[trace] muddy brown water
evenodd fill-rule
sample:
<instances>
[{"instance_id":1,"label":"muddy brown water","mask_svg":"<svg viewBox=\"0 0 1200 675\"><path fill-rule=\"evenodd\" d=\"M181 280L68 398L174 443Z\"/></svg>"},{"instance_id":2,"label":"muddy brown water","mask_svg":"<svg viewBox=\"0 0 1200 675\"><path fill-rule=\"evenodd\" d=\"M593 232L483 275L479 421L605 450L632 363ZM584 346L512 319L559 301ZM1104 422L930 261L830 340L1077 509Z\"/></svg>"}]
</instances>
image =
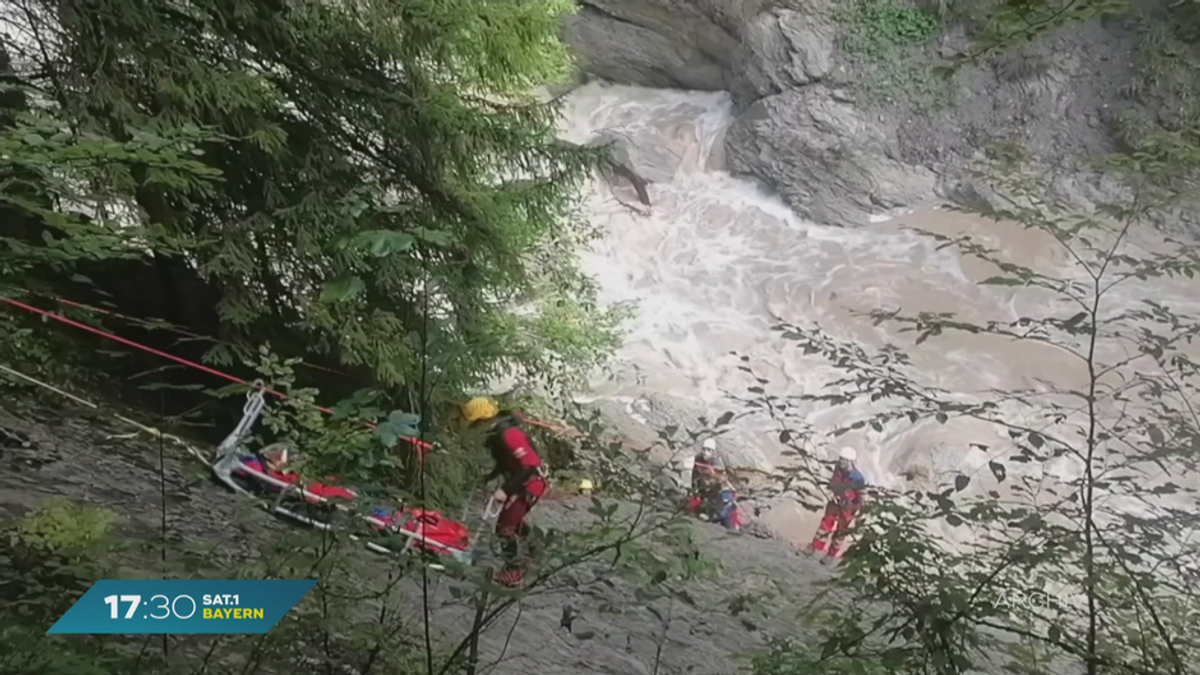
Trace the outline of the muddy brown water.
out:
<instances>
[{"instance_id":1,"label":"muddy brown water","mask_svg":"<svg viewBox=\"0 0 1200 675\"><path fill-rule=\"evenodd\" d=\"M880 213L872 225L850 228L816 224L798 217L763 185L726 172L720 147L733 118L733 104L726 93L647 89L593 82L567 96L561 136L579 143L616 138L634 168L650 178L651 208L629 208L636 200L627 186L598 179L584 192L583 211L601 235L582 259L596 279L604 301L634 303L637 308L615 362L596 378L586 398L624 405L636 423L638 401L679 402L690 414L674 422L694 426L697 414L714 419L732 406L728 397L755 383L739 370L741 355L770 382L768 391L779 394L818 393L840 373L821 359L789 347L771 328L781 319L806 327L819 326L833 337L872 349L890 341L908 350L921 383L970 399L991 389L1078 387L1086 371L1056 348L991 336L943 334L916 347L913 336L861 315L877 308L954 313L967 321L1012 321L1024 316L1060 315L1064 319L1078 310L1034 289L978 285L997 271L992 264L958 254L912 228L947 236L969 234L1007 259L1056 276L1083 276L1069 253L1047 234L926 204L909 212ZM917 465L942 481L987 464L970 451L972 442L990 446L998 457L1011 449L1001 428L958 419L949 424L895 425L816 444L815 451L832 457L843 442L857 446L860 466L874 485L904 487L903 474ZM766 420L745 419L718 441L721 451L735 463L767 469L787 463L775 426ZM1169 304L1179 313L1200 314L1200 282L1181 278L1125 284L1112 293L1103 315L1110 316L1150 298ZM807 407L805 420L820 432L873 413L875 403L832 408ZM778 531L804 540L816 525L812 515L785 504L766 517ZM1134 255L1162 248L1163 235L1136 227L1123 250ZM1128 354L1130 343L1113 338L1101 345L1101 358L1109 362ZM1030 468L1049 476L1078 474L1078 468L1059 462Z\"/></svg>"}]
</instances>

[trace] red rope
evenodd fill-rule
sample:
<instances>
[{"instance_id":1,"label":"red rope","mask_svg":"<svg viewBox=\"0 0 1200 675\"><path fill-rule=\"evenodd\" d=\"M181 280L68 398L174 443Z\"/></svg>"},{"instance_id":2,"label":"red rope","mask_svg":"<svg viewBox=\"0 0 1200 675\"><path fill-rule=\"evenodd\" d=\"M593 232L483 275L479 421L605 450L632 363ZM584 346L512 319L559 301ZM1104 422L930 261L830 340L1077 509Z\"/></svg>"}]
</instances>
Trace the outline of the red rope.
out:
<instances>
[{"instance_id":1,"label":"red rope","mask_svg":"<svg viewBox=\"0 0 1200 675\"><path fill-rule=\"evenodd\" d=\"M565 435L582 435L576 430L558 426L535 419L526 416L522 413L518 412L517 414L523 422Z\"/></svg>"},{"instance_id":2,"label":"red rope","mask_svg":"<svg viewBox=\"0 0 1200 675\"><path fill-rule=\"evenodd\" d=\"M152 329L161 328L183 336L233 347L233 343L197 333L177 325L162 320L144 319L129 316L110 310L89 305L46 294L30 293L34 295L38 295L75 309L96 313L117 318L136 325L148 327ZM352 377L347 373L330 368L302 362L300 366L331 373L344 377Z\"/></svg>"},{"instance_id":3,"label":"red rope","mask_svg":"<svg viewBox=\"0 0 1200 675\"><path fill-rule=\"evenodd\" d=\"M156 322L129 316L105 309L84 304L58 297L47 295L46 298L67 306L85 311L93 312L122 319L132 323L153 326ZM518 413L523 422L565 435L580 434L576 431L528 417L522 413ZM178 334L194 338L232 346L232 343L196 333L167 322L159 322L166 328ZM305 363L299 365L347 377L351 376L341 371Z\"/></svg>"},{"instance_id":4,"label":"red rope","mask_svg":"<svg viewBox=\"0 0 1200 675\"><path fill-rule=\"evenodd\" d=\"M62 316L0 295L0 302L46 317L67 325L72 326L114 341L196 369L219 378L240 384L254 386L247 381L209 367L127 339L67 318ZM418 447L422 454L434 447L430 443L409 437L402 437L402 439ZM288 395L260 385L258 388L281 399L291 399ZM320 406L314 406L319 410L327 414L333 414L331 409ZM375 429L376 425L368 424L370 428Z\"/></svg>"},{"instance_id":5,"label":"red rope","mask_svg":"<svg viewBox=\"0 0 1200 675\"><path fill-rule=\"evenodd\" d=\"M69 325L80 328L154 354L201 370L218 377L241 384L250 384L232 376L154 349L115 335L98 330L84 324L78 323L59 315L0 296L0 300L29 311L53 318ZM119 318L133 323L152 325L156 322L129 316L110 310L81 303L46 294L46 298L73 308ZM564 435L583 435L573 428L558 426L519 414L522 421ZM211 337L199 334L167 322L160 322L167 328L179 334L220 344L232 344ZM346 373L334 369L303 363L301 365L343 376L350 377ZM263 387L262 390L286 400L287 395ZM331 415L332 411L327 408L316 406L321 411ZM428 443L420 442L425 451L433 447ZM416 439L404 437L407 441L417 443Z\"/></svg>"}]
</instances>

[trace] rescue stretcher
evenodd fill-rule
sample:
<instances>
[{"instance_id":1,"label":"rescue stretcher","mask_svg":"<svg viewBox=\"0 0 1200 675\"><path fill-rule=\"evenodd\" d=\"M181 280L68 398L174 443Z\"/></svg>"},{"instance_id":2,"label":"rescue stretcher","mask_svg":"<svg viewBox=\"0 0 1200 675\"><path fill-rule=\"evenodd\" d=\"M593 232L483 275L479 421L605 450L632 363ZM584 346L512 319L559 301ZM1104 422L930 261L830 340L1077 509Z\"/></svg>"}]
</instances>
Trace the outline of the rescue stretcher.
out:
<instances>
[{"instance_id":1,"label":"rescue stretcher","mask_svg":"<svg viewBox=\"0 0 1200 675\"><path fill-rule=\"evenodd\" d=\"M287 453L290 449L280 442L266 447L257 455L244 455L244 442L266 405L261 390L249 393L240 422L218 447L216 460L210 465L215 477L223 484L238 493L252 496L273 515L323 531L334 531L334 525L320 518L320 513L334 510L354 514L353 503L360 497L353 489L313 482L303 485L296 475L273 470L260 458L272 453ZM403 506L399 508L374 507L370 513L356 515L371 528L367 536L350 533L352 539L363 541L368 550L385 554L422 553L450 557L463 564L474 564L476 558L468 527L435 511ZM403 544L397 548L381 541L399 537ZM485 518L493 511L490 502L485 511ZM433 568L444 569L443 565L433 564Z\"/></svg>"}]
</instances>

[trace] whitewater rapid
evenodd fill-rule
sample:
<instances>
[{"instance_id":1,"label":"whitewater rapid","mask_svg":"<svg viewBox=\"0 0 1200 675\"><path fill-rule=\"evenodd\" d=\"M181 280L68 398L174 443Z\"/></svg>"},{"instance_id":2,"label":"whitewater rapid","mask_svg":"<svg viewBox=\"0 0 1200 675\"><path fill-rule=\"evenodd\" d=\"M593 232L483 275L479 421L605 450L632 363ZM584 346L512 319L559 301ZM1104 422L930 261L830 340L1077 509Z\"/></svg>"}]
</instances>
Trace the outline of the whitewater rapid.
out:
<instances>
[{"instance_id":1,"label":"whitewater rapid","mask_svg":"<svg viewBox=\"0 0 1200 675\"><path fill-rule=\"evenodd\" d=\"M913 346L913 337L852 313L879 308L954 312L969 320L1009 320L1063 309L1053 304L1060 301L1032 291L977 284L996 272L990 265L938 249L934 240L903 228L914 226L946 234L971 233L1027 266L1061 273L1071 265L1066 253L1047 236L1014 226L929 208L902 214L880 214L870 227L847 229L806 222L756 182L726 172L723 155L724 134L734 119L731 101L727 94L649 89L593 82L567 96L561 136L576 143L617 141L635 170L649 179L650 207L642 207L631 188L597 178L584 195L584 213L602 235L583 258L584 268L598 280L602 301L637 303L625 343L614 358L614 375L596 378L591 395L623 401L648 396L693 402L711 416L736 408L726 396L756 384L739 368L744 354L777 393L817 393L837 372L818 357L805 357L770 328L781 319L804 326L819 325L834 337L875 348L887 341L906 346L928 384L959 392L1079 382L1083 372L1054 350L992 338L946 336ZM842 437L859 448L860 464L874 484L898 485L901 473L920 463L937 474L981 469L988 455L969 447L969 442L990 443L1007 438L999 427L965 420L943 425L934 422ZM783 460L773 424L752 419L720 439L723 452L737 462L769 468ZM845 419L867 413L865 408L814 409L806 421L826 432ZM1156 294L1174 297L1185 310L1200 311L1195 285L1155 288ZM1135 304L1145 289L1130 288L1127 300Z\"/></svg>"}]
</instances>

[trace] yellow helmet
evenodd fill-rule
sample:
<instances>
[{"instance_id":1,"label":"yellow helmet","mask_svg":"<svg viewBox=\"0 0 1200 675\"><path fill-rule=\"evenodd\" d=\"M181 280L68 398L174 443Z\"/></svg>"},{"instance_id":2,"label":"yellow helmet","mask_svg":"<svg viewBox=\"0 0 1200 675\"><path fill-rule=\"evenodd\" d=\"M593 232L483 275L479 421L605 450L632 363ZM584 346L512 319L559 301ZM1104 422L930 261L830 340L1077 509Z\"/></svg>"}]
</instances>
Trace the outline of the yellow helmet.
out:
<instances>
[{"instance_id":1,"label":"yellow helmet","mask_svg":"<svg viewBox=\"0 0 1200 675\"><path fill-rule=\"evenodd\" d=\"M591 480L585 478L580 481L579 488L581 492L589 492L593 490L593 484Z\"/></svg>"},{"instance_id":2,"label":"yellow helmet","mask_svg":"<svg viewBox=\"0 0 1200 675\"><path fill-rule=\"evenodd\" d=\"M496 417L499 412L499 406L493 399L486 397L475 397L463 404L461 408L462 417L468 422L472 422L489 419Z\"/></svg>"}]
</instances>

